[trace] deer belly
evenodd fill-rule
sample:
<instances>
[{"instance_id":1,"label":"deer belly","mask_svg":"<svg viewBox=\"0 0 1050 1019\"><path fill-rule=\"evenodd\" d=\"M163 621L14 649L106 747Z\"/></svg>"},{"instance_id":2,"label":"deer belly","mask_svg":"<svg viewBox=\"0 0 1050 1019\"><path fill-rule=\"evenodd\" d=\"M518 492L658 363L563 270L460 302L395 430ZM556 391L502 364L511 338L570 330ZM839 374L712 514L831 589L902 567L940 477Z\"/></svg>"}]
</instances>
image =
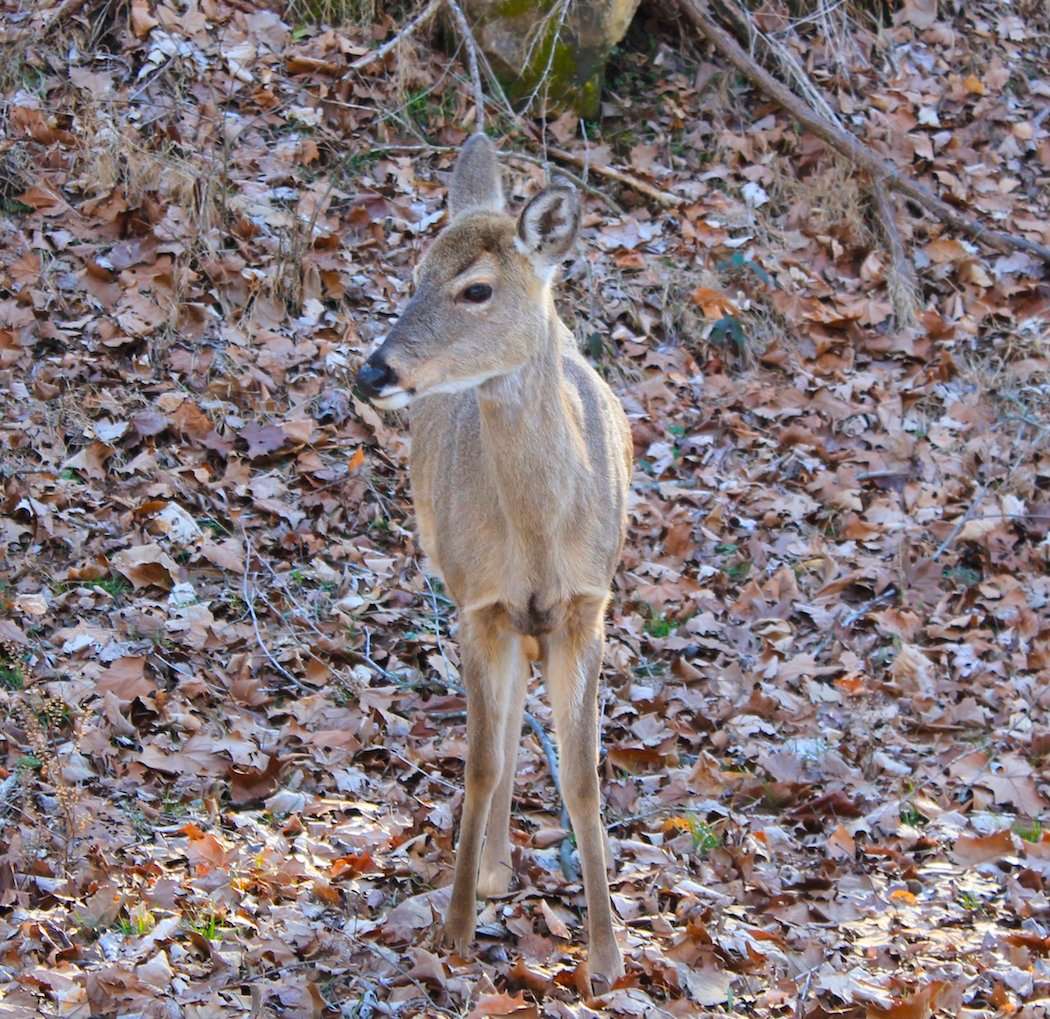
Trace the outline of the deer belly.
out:
<instances>
[{"instance_id":1,"label":"deer belly","mask_svg":"<svg viewBox=\"0 0 1050 1019\"><path fill-rule=\"evenodd\" d=\"M526 606L506 606L506 611L513 629L524 636L540 637L554 630L562 620L562 606L558 603L545 608L536 593L531 593Z\"/></svg>"}]
</instances>

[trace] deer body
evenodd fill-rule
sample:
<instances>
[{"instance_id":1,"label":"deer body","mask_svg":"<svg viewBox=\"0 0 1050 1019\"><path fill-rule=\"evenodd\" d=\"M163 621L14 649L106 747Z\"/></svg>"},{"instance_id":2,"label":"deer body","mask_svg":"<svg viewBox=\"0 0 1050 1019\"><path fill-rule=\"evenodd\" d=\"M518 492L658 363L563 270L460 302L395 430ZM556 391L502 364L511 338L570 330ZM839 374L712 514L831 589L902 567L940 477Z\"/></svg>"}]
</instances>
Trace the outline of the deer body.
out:
<instances>
[{"instance_id":1,"label":"deer body","mask_svg":"<svg viewBox=\"0 0 1050 1019\"><path fill-rule=\"evenodd\" d=\"M504 213L495 152L487 138L478 134L466 144L452 178L452 222L429 250L418 272L416 294L384 342L362 369L358 381L379 406L410 406L412 490L421 545L442 574L460 614L462 669L468 705L465 796L446 931L462 954L473 938L477 895L502 894L512 878L508 820L531 657L541 657L562 760L562 790L577 838L588 904L591 977L610 983L624 972L612 928L597 774L598 684L604 641L603 614L624 538L632 446L626 418L614 394L581 356L555 309L549 282L575 238L579 214L574 192L551 187L531 201L516 222Z\"/></svg>"},{"instance_id":2,"label":"deer body","mask_svg":"<svg viewBox=\"0 0 1050 1019\"><path fill-rule=\"evenodd\" d=\"M420 398L412 407L412 489L422 547L442 572L452 597L464 613L501 605L518 633L538 637L550 630L570 598L584 594L604 598L621 549L627 476L626 423L605 384L568 344L552 307L550 351L510 376L489 380L466 394ZM592 502L599 494L613 514L594 515Z\"/></svg>"}]
</instances>

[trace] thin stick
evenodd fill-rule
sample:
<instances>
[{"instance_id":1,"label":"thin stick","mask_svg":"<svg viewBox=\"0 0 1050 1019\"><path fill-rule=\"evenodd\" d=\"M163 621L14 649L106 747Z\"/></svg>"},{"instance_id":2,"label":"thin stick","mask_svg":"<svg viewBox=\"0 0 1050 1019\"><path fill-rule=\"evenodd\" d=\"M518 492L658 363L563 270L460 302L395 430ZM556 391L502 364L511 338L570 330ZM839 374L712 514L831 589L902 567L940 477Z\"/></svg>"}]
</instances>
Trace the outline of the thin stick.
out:
<instances>
[{"instance_id":1,"label":"thin stick","mask_svg":"<svg viewBox=\"0 0 1050 1019\"><path fill-rule=\"evenodd\" d=\"M478 55L477 46L472 31L462 10L456 0L444 0L456 24L457 30L467 51L467 60L473 87L475 107L475 131L483 132L485 128L485 100L478 63Z\"/></svg>"},{"instance_id":2,"label":"thin stick","mask_svg":"<svg viewBox=\"0 0 1050 1019\"><path fill-rule=\"evenodd\" d=\"M448 668L449 664L444 648L441 633L441 620L437 596L430 577L424 573L424 581L430 595L433 615L433 625L436 642L438 650L446 665L446 673Z\"/></svg>"},{"instance_id":3,"label":"thin stick","mask_svg":"<svg viewBox=\"0 0 1050 1019\"><path fill-rule=\"evenodd\" d=\"M913 264L905 248L897 221L896 201L883 181L874 179L871 190L872 203L888 249L890 264L887 274L887 286L894 309L897 328L909 328L915 325L919 288Z\"/></svg>"},{"instance_id":4,"label":"thin stick","mask_svg":"<svg viewBox=\"0 0 1050 1019\"><path fill-rule=\"evenodd\" d=\"M368 665L389 681L403 688L412 688L418 685L402 677L378 664L370 655L371 643L371 631L365 628L365 651L352 651Z\"/></svg>"},{"instance_id":5,"label":"thin stick","mask_svg":"<svg viewBox=\"0 0 1050 1019\"><path fill-rule=\"evenodd\" d=\"M891 584L882 592L850 612L844 617L842 623L843 629L848 630L863 616L877 606L893 600L897 595L897 588ZM817 644L812 653L812 658L816 663L835 638L834 631L829 631L825 637Z\"/></svg>"},{"instance_id":6,"label":"thin stick","mask_svg":"<svg viewBox=\"0 0 1050 1019\"><path fill-rule=\"evenodd\" d=\"M432 152L437 153L458 153L461 147L426 144L414 144L398 145L380 145L368 151L375 152L418 153ZM585 179L571 171L561 168L558 172L570 179L584 191L601 200L618 215L625 215L625 209L599 189L587 183ZM545 169L549 166L542 158L515 151L501 150L498 155L502 159L525 162Z\"/></svg>"},{"instance_id":7,"label":"thin stick","mask_svg":"<svg viewBox=\"0 0 1050 1019\"><path fill-rule=\"evenodd\" d=\"M417 28L431 17L445 0L430 0L426 7L409 21L398 33L385 43L349 64L347 70L358 70L382 58L402 41L412 34Z\"/></svg>"},{"instance_id":8,"label":"thin stick","mask_svg":"<svg viewBox=\"0 0 1050 1019\"><path fill-rule=\"evenodd\" d=\"M540 722L526 710L523 717L539 741L547 761L548 768L561 802L560 823L566 834L572 830L571 821L561 790L560 770L556 751L548 735ZM567 881L574 883L579 880L579 873L572 858L570 841L567 834L559 844L559 858L562 871Z\"/></svg>"},{"instance_id":9,"label":"thin stick","mask_svg":"<svg viewBox=\"0 0 1050 1019\"><path fill-rule=\"evenodd\" d=\"M689 19L736 68L805 127L868 173L875 182L880 182L913 200L937 218L965 234L999 251L1024 250L1050 262L1050 247L1017 235L989 229L981 222L963 214L939 198L925 186L905 175L890 161L872 151L851 133L828 121L771 75L743 50L730 33L715 22L706 0L678 0L679 6Z\"/></svg>"},{"instance_id":10,"label":"thin stick","mask_svg":"<svg viewBox=\"0 0 1050 1019\"><path fill-rule=\"evenodd\" d=\"M12 44L25 42L34 37L38 41L42 41L56 25L66 18L75 14L85 5L86 0L63 0L59 4L44 11L46 19L43 25L37 29L25 29L13 34L8 39L0 39L0 43L7 43Z\"/></svg>"},{"instance_id":11,"label":"thin stick","mask_svg":"<svg viewBox=\"0 0 1050 1019\"><path fill-rule=\"evenodd\" d=\"M891 479L908 480L915 474L912 468L906 469L891 469L870 471L861 473L855 476L857 481Z\"/></svg>"},{"instance_id":12,"label":"thin stick","mask_svg":"<svg viewBox=\"0 0 1050 1019\"><path fill-rule=\"evenodd\" d=\"M879 605L892 601L897 595L897 590L895 586L891 585L882 592L846 615L843 620L843 628L848 629L863 616Z\"/></svg>"},{"instance_id":13,"label":"thin stick","mask_svg":"<svg viewBox=\"0 0 1050 1019\"><path fill-rule=\"evenodd\" d=\"M263 637L255 609L255 595L250 586L249 579L250 568L253 551L252 544L245 530L243 537L245 549L245 562L242 580L242 595L252 622L253 628L258 645L273 668L282 676L292 683L299 691L313 692L296 677L286 670L271 652Z\"/></svg>"},{"instance_id":14,"label":"thin stick","mask_svg":"<svg viewBox=\"0 0 1050 1019\"><path fill-rule=\"evenodd\" d=\"M967 522L971 520L979 503L983 498L986 492L985 485L979 485L967 510L958 520L950 533L940 544L932 557L932 561L937 561L948 549L954 542Z\"/></svg>"},{"instance_id":15,"label":"thin stick","mask_svg":"<svg viewBox=\"0 0 1050 1019\"><path fill-rule=\"evenodd\" d=\"M561 0L559 18L550 47L545 68L525 102L522 108L522 115L527 114L540 91L541 87L546 86L543 112L546 116L546 105L549 98L549 77L568 11L572 0ZM554 13L553 9L537 28L536 41L529 49L523 61L523 66L527 67L531 61L536 42L546 34L547 26Z\"/></svg>"},{"instance_id":16,"label":"thin stick","mask_svg":"<svg viewBox=\"0 0 1050 1019\"><path fill-rule=\"evenodd\" d=\"M563 149L551 146L547 150L549 154L560 161L569 163L617 182L655 201L665 208L677 208L685 203L685 199L649 184L630 174L606 165L592 162L583 157Z\"/></svg>"},{"instance_id":17,"label":"thin stick","mask_svg":"<svg viewBox=\"0 0 1050 1019\"><path fill-rule=\"evenodd\" d=\"M562 167L558 172L572 181L582 190L601 200L613 211L618 215L625 215L625 211L618 203L598 189L587 183L584 178ZM505 151L501 153L502 158L521 161L539 166L546 171L549 164L540 158L518 152Z\"/></svg>"}]
</instances>

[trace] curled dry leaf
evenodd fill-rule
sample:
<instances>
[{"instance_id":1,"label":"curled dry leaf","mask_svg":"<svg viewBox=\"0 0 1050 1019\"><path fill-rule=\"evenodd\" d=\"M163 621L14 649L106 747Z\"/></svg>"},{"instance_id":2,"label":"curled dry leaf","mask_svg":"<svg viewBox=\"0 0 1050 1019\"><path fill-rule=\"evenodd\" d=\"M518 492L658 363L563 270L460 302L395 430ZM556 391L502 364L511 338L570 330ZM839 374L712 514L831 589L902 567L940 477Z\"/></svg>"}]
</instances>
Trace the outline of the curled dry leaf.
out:
<instances>
[{"instance_id":1,"label":"curled dry leaf","mask_svg":"<svg viewBox=\"0 0 1050 1019\"><path fill-rule=\"evenodd\" d=\"M995 861L1016 854L1018 841L1008 828L990 835L984 836L961 836L955 841L952 852L955 859L966 867Z\"/></svg>"},{"instance_id":2,"label":"curled dry leaf","mask_svg":"<svg viewBox=\"0 0 1050 1019\"><path fill-rule=\"evenodd\" d=\"M121 550L111 557L112 567L126 577L136 589L153 586L170 589L179 575L179 568L172 558L156 544L152 544Z\"/></svg>"}]
</instances>

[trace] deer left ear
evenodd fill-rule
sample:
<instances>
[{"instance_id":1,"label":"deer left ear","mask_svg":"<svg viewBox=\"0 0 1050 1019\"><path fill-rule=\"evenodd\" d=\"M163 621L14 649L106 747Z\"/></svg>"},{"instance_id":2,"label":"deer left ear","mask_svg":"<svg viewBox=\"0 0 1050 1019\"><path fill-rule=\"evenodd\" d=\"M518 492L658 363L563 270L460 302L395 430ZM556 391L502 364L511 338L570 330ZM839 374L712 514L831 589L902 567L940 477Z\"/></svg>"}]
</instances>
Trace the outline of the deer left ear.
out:
<instances>
[{"instance_id":1,"label":"deer left ear","mask_svg":"<svg viewBox=\"0 0 1050 1019\"><path fill-rule=\"evenodd\" d=\"M580 204L576 190L566 184L558 184L538 193L526 206L520 214L517 227L517 243L519 250L550 269L569 253L576 239L580 220Z\"/></svg>"},{"instance_id":2,"label":"deer left ear","mask_svg":"<svg viewBox=\"0 0 1050 1019\"><path fill-rule=\"evenodd\" d=\"M479 211L502 212L504 207L497 152L493 142L485 134L477 133L465 143L458 158L453 172L449 195L450 215L452 219L464 214Z\"/></svg>"}]
</instances>

